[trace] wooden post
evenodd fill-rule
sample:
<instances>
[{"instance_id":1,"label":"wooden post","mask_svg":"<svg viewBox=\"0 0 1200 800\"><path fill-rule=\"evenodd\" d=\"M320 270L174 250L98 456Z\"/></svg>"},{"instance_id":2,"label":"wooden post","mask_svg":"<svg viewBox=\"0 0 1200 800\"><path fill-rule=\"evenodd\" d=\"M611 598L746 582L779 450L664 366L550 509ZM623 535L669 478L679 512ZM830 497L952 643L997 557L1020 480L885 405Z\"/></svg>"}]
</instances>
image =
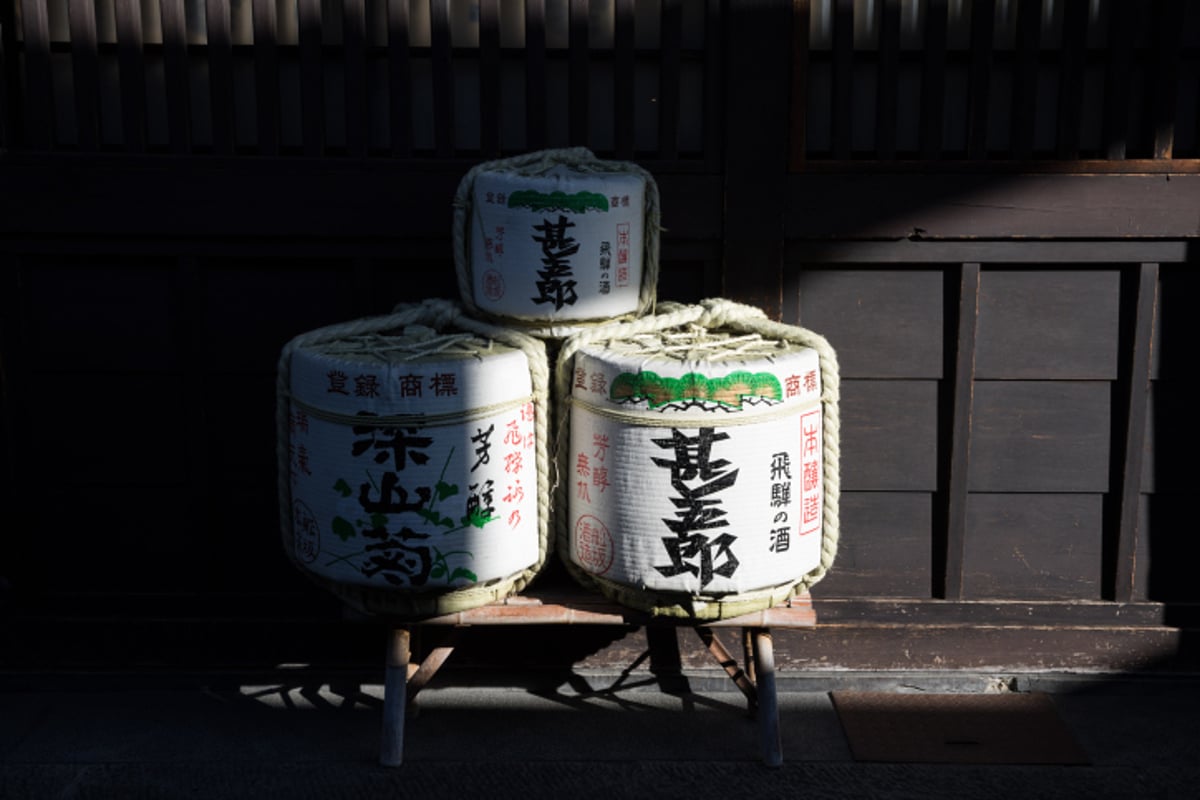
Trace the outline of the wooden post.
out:
<instances>
[{"instance_id":1,"label":"wooden post","mask_svg":"<svg viewBox=\"0 0 1200 800\"><path fill-rule=\"evenodd\" d=\"M407 700L407 674L410 657L410 634L407 628L396 628L390 632L385 678L383 719L380 760L381 765L391 767L401 766L403 759L404 729Z\"/></svg>"},{"instance_id":2,"label":"wooden post","mask_svg":"<svg viewBox=\"0 0 1200 800\"><path fill-rule=\"evenodd\" d=\"M1149 393L1154 330L1158 304L1159 264L1143 263L1128 278L1132 296L1131 308L1123 313L1130 319L1124 323L1129 329L1128 344L1122 351L1121 378L1118 391L1124 393L1116 405L1117 424L1114 428L1113 458L1110 473L1113 531L1109 534L1111 555L1106 566L1105 584L1112 583L1112 588L1104 587L1105 594L1121 604L1135 600L1135 584L1139 506L1141 495L1146 423L1151 411Z\"/></svg>"},{"instance_id":3,"label":"wooden post","mask_svg":"<svg viewBox=\"0 0 1200 800\"><path fill-rule=\"evenodd\" d=\"M771 767L780 767L783 761L779 725L779 715L776 688L772 637L769 628L755 628L753 633L757 679L758 711L764 765Z\"/></svg>"},{"instance_id":4,"label":"wooden post","mask_svg":"<svg viewBox=\"0 0 1200 800\"><path fill-rule=\"evenodd\" d=\"M946 515L944 540L940 543L944 558L941 575L935 575L934 596L954 600L963 599L963 563L966 532L967 482L972 422L975 379L975 358L981 278L981 268L979 263L964 263L961 268L957 301L957 342L948 369L953 368L947 389L951 394L948 404L951 410L948 463L945 473L945 501Z\"/></svg>"}]
</instances>

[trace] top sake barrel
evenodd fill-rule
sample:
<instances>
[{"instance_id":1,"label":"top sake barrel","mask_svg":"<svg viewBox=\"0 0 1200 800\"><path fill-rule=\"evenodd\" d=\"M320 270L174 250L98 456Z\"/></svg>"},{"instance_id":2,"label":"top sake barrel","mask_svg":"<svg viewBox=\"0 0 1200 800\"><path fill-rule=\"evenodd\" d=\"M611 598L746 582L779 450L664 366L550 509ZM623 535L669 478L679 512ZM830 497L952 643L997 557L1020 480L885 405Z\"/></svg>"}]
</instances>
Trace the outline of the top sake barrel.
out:
<instances>
[{"instance_id":1,"label":"top sake barrel","mask_svg":"<svg viewBox=\"0 0 1200 800\"><path fill-rule=\"evenodd\" d=\"M657 279L659 211L657 186L649 173L634 164L596 159L586 148L546 151L480 164L463 177L456 200L455 227L456 263L463 302L470 310L525 327L568 326L644 314L653 306Z\"/></svg>"}]
</instances>

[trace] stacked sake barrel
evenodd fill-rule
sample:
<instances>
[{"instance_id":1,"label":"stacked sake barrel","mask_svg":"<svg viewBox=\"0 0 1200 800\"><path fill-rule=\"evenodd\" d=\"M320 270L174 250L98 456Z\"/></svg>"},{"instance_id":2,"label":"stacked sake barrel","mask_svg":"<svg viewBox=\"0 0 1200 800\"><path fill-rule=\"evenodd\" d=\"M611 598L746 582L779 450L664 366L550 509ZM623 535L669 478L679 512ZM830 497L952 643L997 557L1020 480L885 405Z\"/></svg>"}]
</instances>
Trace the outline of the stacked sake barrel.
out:
<instances>
[{"instance_id":1,"label":"stacked sake barrel","mask_svg":"<svg viewBox=\"0 0 1200 800\"><path fill-rule=\"evenodd\" d=\"M658 614L710 621L767 607L818 581L832 563L837 539L837 364L827 342L807 330L771 322L757 309L721 300L657 308L659 194L651 174L633 164L599 160L584 148L544 151L478 165L463 176L454 203L453 244L461 304L438 300L398 308L394 314L303 334L284 348L279 369L280 502L285 549L301 569L361 610L413 617L464 610L520 592L546 568L549 553L557 551L575 580L631 607Z\"/></svg>"},{"instance_id":2,"label":"stacked sake barrel","mask_svg":"<svg viewBox=\"0 0 1200 800\"><path fill-rule=\"evenodd\" d=\"M557 550L576 580L626 605L654 614L708 620L738 615L780 603L820 579L833 563L838 532L838 374L835 354L823 338L807 330L771 322L760 310L722 300L655 309L659 231L658 192L651 176L633 165L598 161L584 150L540 153L476 166L459 185L454 230L460 292L468 308L545 340L555 355L552 421L555 434L554 516Z\"/></svg>"},{"instance_id":3,"label":"stacked sake barrel","mask_svg":"<svg viewBox=\"0 0 1200 800\"><path fill-rule=\"evenodd\" d=\"M298 336L283 348L277 376L280 509L285 552L308 575L360 611L412 618L468 610L519 592L544 568L550 550L547 430L549 373L544 345L533 338L471 319L455 302L430 300L397 308L393 314L331 326Z\"/></svg>"},{"instance_id":4,"label":"stacked sake barrel","mask_svg":"<svg viewBox=\"0 0 1200 800\"><path fill-rule=\"evenodd\" d=\"M660 314L579 333L565 342L556 365L556 407L569 410L569 425L557 430L557 547L575 577L621 603L657 615L706 620L729 618L783 603L797 591L818 582L832 564L836 549L838 521L838 375L835 355L823 338L803 329L771 322L757 309L723 300L708 300L696 306L663 308Z\"/></svg>"},{"instance_id":5,"label":"stacked sake barrel","mask_svg":"<svg viewBox=\"0 0 1200 800\"><path fill-rule=\"evenodd\" d=\"M470 311L555 343L591 325L645 315L653 309L658 275L659 195L652 175L634 164L599 160L584 148L546 151L482 164L469 171L460 183L455 202L453 240L461 300Z\"/></svg>"}]
</instances>

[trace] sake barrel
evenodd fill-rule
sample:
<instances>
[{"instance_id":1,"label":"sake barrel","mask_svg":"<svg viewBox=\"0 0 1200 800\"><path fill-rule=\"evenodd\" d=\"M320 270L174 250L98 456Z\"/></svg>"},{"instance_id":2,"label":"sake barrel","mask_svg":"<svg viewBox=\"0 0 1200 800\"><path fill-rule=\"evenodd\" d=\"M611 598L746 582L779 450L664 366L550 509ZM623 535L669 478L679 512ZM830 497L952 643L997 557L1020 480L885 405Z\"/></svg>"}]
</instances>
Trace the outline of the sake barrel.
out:
<instances>
[{"instance_id":1,"label":"sake barrel","mask_svg":"<svg viewBox=\"0 0 1200 800\"><path fill-rule=\"evenodd\" d=\"M481 605L519 589L544 562L547 528L539 513L539 492L546 491L538 471L545 468L545 444L539 445L534 370L541 344L524 336L525 349L470 331L431 328L420 323L421 315L402 315L299 340L288 352L286 399L286 473L285 544L297 564L363 610L413 614L446 612ZM546 366L542 360L540 385L544 399Z\"/></svg>"},{"instance_id":2,"label":"sake barrel","mask_svg":"<svg viewBox=\"0 0 1200 800\"><path fill-rule=\"evenodd\" d=\"M560 480L566 487L565 556L574 569L618 601L654 613L710 618L736 615L784 601L799 587L810 585L828 569L836 534L836 479L827 452L834 440L827 439L828 365L812 345L818 338L800 329L771 323L748 307L740 307L745 318L717 328L694 324L705 316L704 308L683 313L681 327L661 323L658 330L636 333L637 323L606 337L595 332L582 344L567 343L569 378L569 444L559 460ZM728 313L734 304L717 304Z\"/></svg>"},{"instance_id":3,"label":"sake barrel","mask_svg":"<svg viewBox=\"0 0 1200 800\"><path fill-rule=\"evenodd\" d=\"M456 200L455 227L456 263L463 302L471 310L548 335L567 335L573 326L644 313L653 305L658 267L658 191L652 175L632 163L599 160L584 148L544 151L477 165L462 179Z\"/></svg>"}]
</instances>

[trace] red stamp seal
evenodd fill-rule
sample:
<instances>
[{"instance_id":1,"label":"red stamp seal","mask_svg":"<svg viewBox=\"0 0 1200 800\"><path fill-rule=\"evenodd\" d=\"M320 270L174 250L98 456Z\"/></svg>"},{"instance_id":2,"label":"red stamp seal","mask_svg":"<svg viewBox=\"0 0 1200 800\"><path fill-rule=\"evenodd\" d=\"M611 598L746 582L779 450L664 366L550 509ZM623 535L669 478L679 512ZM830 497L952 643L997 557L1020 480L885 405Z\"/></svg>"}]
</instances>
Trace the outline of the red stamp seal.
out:
<instances>
[{"instance_id":1,"label":"red stamp seal","mask_svg":"<svg viewBox=\"0 0 1200 800\"><path fill-rule=\"evenodd\" d=\"M492 268L484 272L482 277L483 283L483 293L486 298L493 301L501 299L504 295L505 291L505 283L501 274Z\"/></svg>"},{"instance_id":2,"label":"red stamp seal","mask_svg":"<svg viewBox=\"0 0 1200 800\"><path fill-rule=\"evenodd\" d=\"M604 523L593 515L581 515L575 524L574 541L577 562L588 571L598 575L603 575L611 568L614 556L614 545L612 537Z\"/></svg>"},{"instance_id":3,"label":"red stamp seal","mask_svg":"<svg viewBox=\"0 0 1200 800\"><path fill-rule=\"evenodd\" d=\"M297 559L303 563L313 563L320 551L320 532L315 516L309 507L301 501L295 501L293 508L294 551Z\"/></svg>"}]
</instances>

